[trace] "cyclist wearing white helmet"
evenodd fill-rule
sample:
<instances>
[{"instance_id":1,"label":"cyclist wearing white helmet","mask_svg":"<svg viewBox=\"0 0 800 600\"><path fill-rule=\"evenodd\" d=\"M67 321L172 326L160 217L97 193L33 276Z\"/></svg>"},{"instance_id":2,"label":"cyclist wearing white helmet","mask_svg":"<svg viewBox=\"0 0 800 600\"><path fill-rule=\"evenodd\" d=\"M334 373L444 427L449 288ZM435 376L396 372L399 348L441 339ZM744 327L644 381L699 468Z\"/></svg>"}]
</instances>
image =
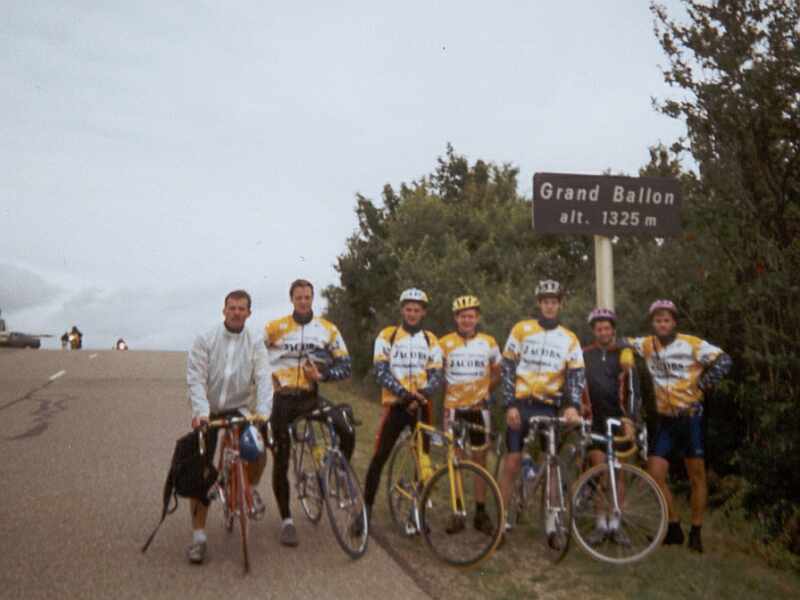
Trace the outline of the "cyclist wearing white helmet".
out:
<instances>
[{"instance_id":1,"label":"cyclist wearing white helmet","mask_svg":"<svg viewBox=\"0 0 800 600\"><path fill-rule=\"evenodd\" d=\"M400 298L402 325L384 328L376 339L374 347L374 361L376 377L382 392L383 415L376 437L375 452L368 469L365 486L365 503L370 517L383 467L404 427L416 427L417 407L422 406L426 422L431 422L430 399L442 382L442 355L436 336L422 327L428 301L427 295L419 289L411 288L402 292ZM425 454L420 458L424 469L429 466L429 457Z\"/></svg>"},{"instance_id":2,"label":"cyclist wearing white helmet","mask_svg":"<svg viewBox=\"0 0 800 600\"><path fill-rule=\"evenodd\" d=\"M244 325L251 312L251 297L245 290L234 290L226 296L223 310L224 322L196 338L188 356L187 367L187 380L192 413L192 426L195 430L214 419L235 414L249 414L251 383L256 383L256 412L264 421L270 416L272 405L272 386L270 366L262 338L251 333ZM255 428L244 430L241 437L243 458L252 460L246 463L248 478L253 487L253 501L255 517L264 513L264 505L255 486L259 481L265 465L263 442L258 446L260 436ZM205 560L207 541L205 529L208 506L208 500L190 499L193 530L193 542L187 549L187 557L190 562L198 564ZM206 452L213 458L217 442L217 435L210 435Z\"/></svg>"},{"instance_id":3,"label":"cyclist wearing white helmet","mask_svg":"<svg viewBox=\"0 0 800 600\"><path fill-rule=\"evenodd\" d=\"M587 319L594 336L594 342L583 349L586 374L586 385L583 396L584 403L583 416L592 419L592 432L604 435L606 431L606 422L608 418L623 419L623 426L626 437L633 438L635 434L634 422L638 420L640 409L639 379L636 372L632 350L626 347L622 348L616 343L616 329L617 317L613 310L605 308L594 308ZM620 545L630 545L630 541L620 525L619 517L598 510L596 527L587 540L592 545L600 544L607 538ZM589 447L588 458L592 466L605 462L605 445L595 442ZM623 482L621 478L618 483L620 496L624 495Z\"/></svg>"},{"instance_id":4,"label":"cyclist wearing white helmet","mask_svg":"<svg viewBox=\"0 0 800 600\"><path fill-rule=\"evenodd\" d=\"M461 296L454 300L452 308L457 330L441 338L440 345L443 356L445 383L444 410L444 429L447 430L451 421L460 420L483 426L486 430L486 434L473 430L469 431L470 443L474 448L471 458L481 466L486 466L486 449L491 422L488 404L490 389L499 381L501 356L497 341L491 336L477 330L480 317L480 302L476 296ZM473 525L478 530L491 535L493 527L484 505L485 489L482 480L476 479L476 505ZM465 528L464 517L453 515L446 531L452 534Z\"/></svg>"},{"instance_id":5,"label":"cyclist wearing white helmet","mask_svg":"<svg viewBox=\"0 0 800 600\"><path fill-rule=\"evenodd\" d=\"M552 280L543 280L536 286L536 296L541 314L540 318L520 321L512 329L504 348L502 366L502 378L507 425L506 440L507 450L500 485L505 503L509 501L513 482L520 468L522 447L529 428L528 422L531 416L555 416L561 408L564 416L571 421L578 420L584 381L584 363L579 340L573 332L559 324L558 318L563 294L560 284ZM547 522L546 526L550 545L557 543L554 522Z\"/></svg>"},{"instance_id":6,"label":"cyclist wearing white helmet","mask_svg":"<svg viewBox=\"0 0 800 600\"><path fill-rule=\"evenodd\" d=\"M265 339L273 372L275 391L272 425L275 441L273 472L273 488L282 521L279 542L287 546L298 546L297 532L290 512L290 487L288 481L288 469L291 447L289 425L298 418L309 413L328 401L318 394L318 383L339 381L351 376L351 361L346 345L337 327L326 319L314 315L312 311L314 292L312 283L304 279L297 279L290 284L289 296L293 309L292 314L268 323L265 328ZM344 456L349 460L355 447L355 437L338 412L334 422Z\"/></svg>"},{"instance_id":7,"label":"cyclist wearing white helmet","mask_svg":"<svg viewBox=\"0 0 800 600\"><path fill-rule=\"evenodd\" d=\"M691 528L689 538L689 548L702 553L701 528L707 501L707 486L704 457L703 410L704 393L716 386L732 366L731 358L720 349L699 338L677 332L677 307L670 300L655 300L648 312L654 335L626 340L645 361L654 384L659 420L654 442L648 460L648 471L658 483L664 494L668 504L670 524L664 543L680 545L685 540L666 480L669 468L668 458L674 450L683 454L691 486Z\"/></svg>"}]
</instances>

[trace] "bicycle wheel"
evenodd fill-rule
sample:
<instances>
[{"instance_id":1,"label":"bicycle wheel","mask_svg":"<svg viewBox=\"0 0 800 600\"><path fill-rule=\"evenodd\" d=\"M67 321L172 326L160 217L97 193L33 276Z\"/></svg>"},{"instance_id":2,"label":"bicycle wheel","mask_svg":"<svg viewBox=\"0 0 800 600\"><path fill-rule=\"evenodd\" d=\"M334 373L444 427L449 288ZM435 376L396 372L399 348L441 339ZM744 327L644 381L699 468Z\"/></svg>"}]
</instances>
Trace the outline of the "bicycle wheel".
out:
<instances>
[{"instance_id":1,"label":"bicycle wheel","mask_svg":"<svg viewBox=\"0 0 800 600\"><path fill-rule=\"evenodd\" d=\"M356 559L360 557L366 552L368 540L368 525L366 507L358 480L354 471L342 454L334 452L329 455L324 477L324 494L325 504L331 526L338 543L349 557Z\"/></svg>"},{"instance_id":2,"label":"bicycle wheel","mask_svg":"<svg viewBox=\"0 0 800 600\"><path fill-rule=\"evenodd\" d=\"M237 509L239 520L244 568L244 573L248 573L250 568L248 545L249 527L249 514L246 494L248 484L244 467L242 460L236 462L235 470L237 483L236 482L237 493L236 497Z\"/></svg>"},{"instance_id":3,"label":"bicycle wheel","mask_svg":"<svg viewBox=\"0 0 800 600\"><path fill-rule=\"evenodd\" d=\"M616 472L620 513L617 517L618 527L604 536L595 531L601 517L613 518L614 506L607 464L596 465L584 473L576 484L573 499L573 510L574 514L573 531L576 539L581 548L596 559L615 564L625 564L644 559L661 544L667 528L667 509L664 497L652 477L639 468L622 462Z\"/></svg>"},{"instance_id":4,"label":"bicycle wheel","mask_svg":"<svg viewBox=\"0 0 800 600\"><path fill-rule=\"evenodd\" d=\"M446 466L436 471L424 488L420 504L423 537L430 548L438 558L449 564L464 567L473 566L492 555L504 530L505 516L499 486L487 471L475 463L464 461L453 466L453 478ZM476 485L482 485L485 494L484 499L485 512L482 517L476 511Z\"/></svg>"},{"instance_id":5,"label":"bicycle wheel","mask_svg":"<svg viewBox=\"0 0 800 600\"><path fill-rule=\"evenodd\" d=\"M293 472L294 472L297 495L304 513L311 523L317 524L321 520L323 500L319 476L315 468L311 452L312 448L309 437L305 430L299 440L293 440L292 449Z\"/></svg>"},{"instance_id":6,"label":"bicycle wheel","mask_svg":"<svg viewBox=\"0 0 800 600\"><path fill-rule=\"evenodd\" d=\"M547 461L541 467L541 471L534 480L529 492L528 501L530 518L530 527L535 536L543 541L546 557L553 563L559 562L566 554L569 548L572 526L572 505L570 491L571 487L565 474L567 468L563 459L557 458L550 462L550 481L548 486L546 469Z\"/></svg>"},{"instance_id":7,"label":"bicycle wheel","mask_svg":"<svg viewBox=\"0 0 800 600\"><path fill-rule=\"evenodd\" d=\"M419 485L415 455L411 442L412 438L410 433L404 433L399 439L392 451L388 463L387 488L387 498L392 520L400 534L407 537L414 536L417 532L414 510L421 486Z\"/></svg>"}]
</instances>

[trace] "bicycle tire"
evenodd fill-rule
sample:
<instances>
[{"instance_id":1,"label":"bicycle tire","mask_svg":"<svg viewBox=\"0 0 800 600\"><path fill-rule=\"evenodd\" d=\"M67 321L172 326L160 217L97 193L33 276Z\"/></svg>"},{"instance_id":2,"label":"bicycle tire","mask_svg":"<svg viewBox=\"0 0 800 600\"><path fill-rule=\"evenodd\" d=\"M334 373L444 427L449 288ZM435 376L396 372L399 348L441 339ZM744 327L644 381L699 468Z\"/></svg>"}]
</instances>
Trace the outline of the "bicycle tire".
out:
<instances>
[{"instance_id":1,"label":"bicycle tire","mask_svg":"<svg viewBox=\"0 0 800 600\"><path fill-rule=\"evenodd\" d=\"M398 532L405 537L411 537L417 533L416 526L412 518L420 491L415 454L412 444L412 435L405 431L398 440L390 455L388 462L387 485L387 498L391 518Z\"/></svg>"},{"instance_id":2,"label":"bicycle tire","mask_svg":"<svg viewBox=\"0 0 800 600\"><path fill-rule=\"evenodd\" d=\"M588 539L596 524L597 511L614 504L609 500L604 481L608 480L608 463L597 465L586 471L576 483L572 500L574 517L573 524L573 534L582 550L597 560L614 564L627 564L644 559L660 546L666 533L668 519L666 502L661 491L653 478L640 468L626 463L619 464L619 472L624 483L620 520L620 528L630 541L630 547L607 537L593 546Z\"/></svg>"},{"instance_id":3,"label":"bicycle tire","mask_svg":"<svg viewBox=\"0 0 800 600\"><path fill-rule=\"evenodd\" d=\"M323 513L323 498L320 477L313 463L312 454L312 446L306 436L302 441L293 440L292 457L296 491L303 511L308 520L314 524L319 523Z\"/></svg>"},{"instance_id":4,"label":"bicycle tire","mask_svg":"<svg viewBox=\"0 0 800 600\"><path fill-rule=\"evenodd\" d=\"M245 575L250 571L250 565L248 544L249 530L249 514L246 493L248 483L246 480L246 475L243 463L240 459L236 464L237 494L237 508L239 519L244 570Z\"/></svg>"},{"instance_id":5,"label":"bicycle tire","mask_svg":"<svg viewBox=\"0 0 800 600\"><path fill-rule=\"evenodd\" d=\"M487 470L475 463L468 461L462 461L453 466L454 477L451 479L447 465L438 469L426 484L420 501L421 513L422 534L429 548L439 559L448 564L461 567L472 567L490 557L495 550L502 536L505 526L505 516L500 488ZM476 485L464 476L469 473L483 482L485 491L484 505L491 529L487 534L468 524L466 517L468 512L475 503L474 496L467 499L468 491L474 491ZM451 498L451 489L453 485L458 486L460 482L463 497L463 515L456 516L453 510ZM453 519L462 519L463 528L455 533L447 533Z\"/></svg>"},{"instance_id":6,"label":"bicycle tire","mask_svg":"<svg viewBox=\"0 0 800 600\"><path fill-rule=\"evenodd\" d=\"M345 553L353 559L357 559L363 556L367 550L369 535L366 506L359 482L353 469L344 456L337 452L331 452L325 469L324 482L324 497L326 509L335 538Z\"/></svg>"}]
</instances>

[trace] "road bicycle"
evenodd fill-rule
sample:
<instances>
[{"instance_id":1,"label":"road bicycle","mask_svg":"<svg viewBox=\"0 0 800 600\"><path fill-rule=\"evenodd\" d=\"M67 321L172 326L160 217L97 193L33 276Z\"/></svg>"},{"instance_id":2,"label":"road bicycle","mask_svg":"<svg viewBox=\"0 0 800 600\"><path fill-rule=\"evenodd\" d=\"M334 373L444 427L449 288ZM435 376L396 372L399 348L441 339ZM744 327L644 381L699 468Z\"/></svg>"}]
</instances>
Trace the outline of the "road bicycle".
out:
<instances>
[{"instance_id":1,"label":"road bicycle","mask_svg":"<svg viewBox=\"0 0 800 600\"><path fill-rule=\"evenodd\" d=\"M354 559L360 558L367 551L369 528L366 506L358 479L353 469L339 448L339 439L334 426L334 414L339 412L350 433L354 424L349 416L349 412L341 407L326 405L313 411L290 424L289 431L292 442L291 459L297 496L307 518L315 524L320 521L324 503L335 538L347 555Z\"/></svg>"},{"instance_id":2,"label":"road bicycle","mask_svg":"<svg viewBox=\"0 0 800 600\"><path fill-rule=\"evenodd\" d=\"M573 499L573 534L580 547L595 559L615 564L626 564L641 560L654 551L662 542L667 528L668 518L666 502L655 480L641 468L621 461L637 452L637 444L632 444L629 450L622 452L616 449L616 444L626 439L613 436L613 429L620 426L623 422L614 418L606 420L606 435L591 433L589 438L605 445L606 460L584 472L575 483ZM645 461L647 450L646 429L642 428L638 438L638 450ZM598 523L605 523L606 527L599 527Z\"/></svg>"},{"instance_id":3,"label":"road bicycle","mask_svg":"<svg viewBox=\"0 0 800 600\"><path fill-rule=\"evenodd\" d=\"M226 530L231 532L237 520L239 524L244 571L245 574L249 572L250 564L248 545L250 519L256 517L253 502L253 492L246 472L245 463L240 454L239 439L242 429L254 423L261 422L261 418L257 416L228 416L208 422L207 427L215 436L217 429L223 430L217 479L208 492L209 498L219 500L223 510L223 524ZM200 435L200 453L205 454L204 436ZM267 443L271 446L271 431L267 425Z\"/></svg>"},{"instance_id":4,"label":"road bicycle","mask_svg":"<svg viewBox=\"0 0 800 600\"><path fill-rule=\"evenodd\" d=\"M505 517L500 489L492 476L483 467L460 456L467 450L469 431L479 431L487 434L485 427L455 420L447 432L442 432L422 421L422 408L417 406L417 423L411 432L404 432L390 455L387 482L387 493L391 518L401 535L412 536L421 533L428 547L441 560L454 566L471 567L491 556L501 539ZM483 518L483 527L477 527L478 521L474 520L472 526L467 522L470 511L477 511L475 491L482 487L484 495L483 511L488 518ZM444 464L434 464L431 459L431 445L444 455Z\"/></svg>"},{"instance_id":5,"label":"road bicycle","mask_svg":"<svg viewBox=\"0 0 800 600\"><path fill-rule=\"evenodd\" d=\"M529 419L529 430L522 447L534 454L536 443L543 439L539 462L523 465L514 481L507 511L507 528L528 530L543 540L546 556L553 562L559 562L569 549L572 523L571 483L576 480L582 453L582 444L569 441L559 444L560 429L573 425L586 427L584 420L569 422L562 417L534 416ZM504 452L498 440L498 457L495 470L498 475Z\"/></svg>"}]
</instances>

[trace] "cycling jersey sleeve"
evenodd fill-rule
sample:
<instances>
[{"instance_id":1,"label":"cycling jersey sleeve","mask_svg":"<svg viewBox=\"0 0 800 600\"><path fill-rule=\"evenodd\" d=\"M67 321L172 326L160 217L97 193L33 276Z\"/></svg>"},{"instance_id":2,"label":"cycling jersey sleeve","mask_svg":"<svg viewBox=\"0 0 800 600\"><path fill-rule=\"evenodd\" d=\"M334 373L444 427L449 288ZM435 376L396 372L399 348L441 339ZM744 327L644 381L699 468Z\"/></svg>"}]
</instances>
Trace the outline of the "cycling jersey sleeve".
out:
<instances>
[{"instance_id":1,"label":"cycling jersey sleeve","mask_svg":"<svg viewBox=\"0 0 800 600\"><path fill-rule=\"evenodd\" d=\"M501 365L501 378L503 393L503 404L506 409L511 406L515 399L515 392L516 370L517 365L516 361L506 357L503 357Z\"/></svg>"},{"instance_id":2,"label":"cycling jersey sleeve","mask_svg":"<svg viewBox=\"0 0 800 600\"><path fill-rule=\"evenodd\" d=\"M426 370L427 376L427 385L419 392L429 399L430 399L433 394L441 387L444 381L443 370L442 368L430 368Z\"/></svg>"},{"instance_id":3,"label":"cycling jersey sleeve","mask_svg":"<svg viewBox=\"0 0 800 600\"><path fill-rule=\"evenodd\" d=\"M273 389L270 364L266 347L262 340L258 339L255 345L254 352L254 378L256 386L256 396L257 400L256 413L268 417L271 415L273 396Z\"/></svg>"},{"instance_id":4,"label":"cycling jersey sleeve","mask_svg":"<svg viewBox=\"0 0 800 600\"><path fill-rule=\"evenodd\" d=\"M351 360L349 355L335 357L333 364L322 372L322 382L329 382L338 381L349 378L351 375Z\"/></svg>"},{"instance_id":5,"label":"cycling jersey sleeve","mask_svg":"<svg viewBox=\"0 0 800 600\"><path fill-rule=\"evenodd\" d=\"M732 361L729 355L723 352L719 354L710 366L705 371L699 383L702 390L707 390L716 386L729 371L732 366Z\"/></svg>"},{"instance_id":6,"label":"cycling jersey sleeve","mask_svg":"<svg viewBox=\"0 0 800 600\"><path fill-rule=\"evenodd\" d=\"M438 339L429 331L426 335L429 337L429 348L428 359L426 365L426 385L420 391L426 398L430 399L434 393L442 387L444 380L443 361L444 363L443 353Z\"/></svg>"},{"instance_id":7,"label":"cycling jersey sleeve","mask_svg":"<svg viewBox=\"0 0 800 600\"><path fill-rule=\"evenodd\" d=\"M192 417L209 416L210 410L207 395L209 352L202 336L198 336L194 342L188 357L187 364L187 381L189 392L189 398L192 410Z\"/></svg>"},{"instance_id":8,"label":"cycling jersey sleeve","mask_svg":"<svg viewBox=\"0 0 800 600\"><path fill-rule=\"evenodd\" d=\"M375 362L375 368L376 380L380 386L387 389L396 396L405 400L409 400L413 398L408 390L404 388L391 372L389 363L384 361Z\"/></svg>"},{"instance_id":9,"label":"cycling jersey sleeve","mask_svg":"<svg viewBox=\"0 0 800 600\"><path fill-rule=\"evenodd\" d=\"M641 407L642 401L641 394L640 381L636 367L629 369L629 377L625 382L629 386L626 406L624 408L625 415L635 422L639 421L641 413Z\"/></svg>"},{"instance_id":10,"label":"cycling jersey sleeve","mask_svg":"<svg viewBox=\"0 0 800 600\"><path fill-rule=\"evenodd\" d=\"M630 347L640 356L644 358L644 345L647 338L645 337L641 337L635 338L633 337L621 338L619 345L622 348Z\"/></svg>"},{"instance_id":11,"label":"cycling jersey sleeve","mask_svg":"<svg viewBox=\"0 0 800 600\"><path fill-rule=\"evenodd\" d=\"M568 369L566 377L565 394L566 401L570 404L568 406L572 407L579 411L581 410L581 399L584 388L586 384L585 377L585 369L582 367L578 368L572 368Z\"/></svg>"}]
</instances>

